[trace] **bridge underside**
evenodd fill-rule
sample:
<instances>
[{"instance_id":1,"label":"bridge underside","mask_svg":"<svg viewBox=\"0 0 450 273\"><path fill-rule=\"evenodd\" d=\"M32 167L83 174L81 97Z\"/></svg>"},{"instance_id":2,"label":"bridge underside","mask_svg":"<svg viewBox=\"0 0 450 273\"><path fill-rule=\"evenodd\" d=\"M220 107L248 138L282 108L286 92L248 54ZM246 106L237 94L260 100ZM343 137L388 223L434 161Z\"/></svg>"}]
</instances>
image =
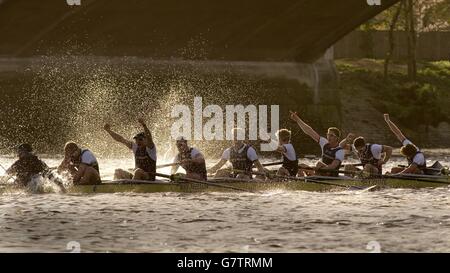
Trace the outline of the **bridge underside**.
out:
<instances>
[{"instance_id":1,"label":"bridge underside","mask_svg":"<svg viewBox=\"0 0 450 273\"><path fill-rule=\"evenodd\" d=\"M225 1L195 0L184 1L174 0L81 0L81 6L70 6L63 0L2 0L0 4L0 55L7 56L55 55L64 54L115 56L144 56L156 59L172 59L244 61L270 61L313 62L338 40L359 25L399 1L397 0L382 0L380 6L369 6L365 0L347 0L343 1L329 0L229 0Z\"/></svg>"}]
</instances>

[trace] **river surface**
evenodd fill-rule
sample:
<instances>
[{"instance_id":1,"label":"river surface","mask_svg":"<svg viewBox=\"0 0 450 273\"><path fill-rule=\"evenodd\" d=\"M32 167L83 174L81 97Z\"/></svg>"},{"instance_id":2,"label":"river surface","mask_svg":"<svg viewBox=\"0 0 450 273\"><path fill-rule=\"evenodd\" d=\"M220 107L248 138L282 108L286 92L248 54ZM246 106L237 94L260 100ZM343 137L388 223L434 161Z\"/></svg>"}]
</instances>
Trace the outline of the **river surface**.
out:
<instances>
[{"instance_id":1,"label":"river surface","mask_svg":"<svg viewBox=\"0 0 450 273\"><path fill-rule=\"evenodd\" d=\"M241 193L160 193L138 194L129 193L80 195L76 194L31 194L18 192L0 195L0 252L218 252L450 252L450 187L441 188L416 190L406 189L390 189L372 192L347 191L333 192L273 191L261 194ZM131 160L113 159L101 159L103 178L110 179L115 167L133 166ZM445 165L450 165L450 156L436 152L428 162L438 159ZM1 157L2 166L8 167L14 160L10 157ZM54 157L43 157L50 166L56 165L59 159ZM402 163L399 158L394 158L388 167Z\"/></svg>"}]
</instances>

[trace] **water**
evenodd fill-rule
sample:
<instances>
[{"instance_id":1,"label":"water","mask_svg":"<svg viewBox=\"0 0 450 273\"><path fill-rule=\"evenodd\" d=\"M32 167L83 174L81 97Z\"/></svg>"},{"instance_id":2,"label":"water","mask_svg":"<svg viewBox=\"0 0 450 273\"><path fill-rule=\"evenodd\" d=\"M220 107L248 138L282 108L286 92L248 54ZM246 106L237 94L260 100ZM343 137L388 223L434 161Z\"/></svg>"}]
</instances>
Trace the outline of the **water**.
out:
<instances>
[{"instance_id":1,"label":"water","mask_svg":"<svg viewBox=\"0 0 450 273\"><path fill-rule=\"evenodd\" d=\"M450 214L449 186L441 188L415 190L403 189L368 192L349 191L322 193L310 192L271 191L261 194L239 193L211 193L189 194L172 193L138 194L127 193L84 195L41 194L32 195L19 192L0 196L0 252L68 252L72 251L91 252L370 252L374 251L389 252L450 252ZM115 167L131 165L131 160L102 159L102 171L106 179L110 178ZM435 154L431 159L438 159L446 165L450 163L449 156ZM12 163L12 158L0 158L2 165L7 166ZM51 167L58 162L58 158L45 158ZM394 158L390 166L401 163L398 158Z\"/></svg>"}]
</instances>

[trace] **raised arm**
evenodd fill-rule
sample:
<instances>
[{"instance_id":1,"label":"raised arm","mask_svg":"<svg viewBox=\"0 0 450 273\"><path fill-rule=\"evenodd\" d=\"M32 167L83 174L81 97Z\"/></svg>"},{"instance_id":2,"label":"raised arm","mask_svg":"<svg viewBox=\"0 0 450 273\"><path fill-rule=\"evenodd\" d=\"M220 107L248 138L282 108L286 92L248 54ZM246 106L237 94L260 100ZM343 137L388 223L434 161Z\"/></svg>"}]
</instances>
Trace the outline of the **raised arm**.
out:
<instances>
[{"instance_id":1,"label":"raised arm","mask_svg":"<svg viewBox=\"0 0 450 273\"><path fill-rule=\"evenodd\" d=\"M111 130L111 126L109 124L105 124L104 128L113 139L118 142L123 144L129 148L130 150L132 147L132 142L126 139L122 136Z\"/></svg>"},{"instance_id":2,"label":"raised arm","mask_svg":"<svg viewBox=\"0 0 450 273\"><path fill-rule=\"evenodd\" d=\"M145 122L143 118L139 118L138 121L142 126L144 130L145 136L146 134L147 143L147 147L151 149L155 146L153 140L152 135Z\"/></svg>"},{"instance_id":3,"label":"raised arm","mask_svg":"<svg viewBox=\"0 0 450 273\"><path fill-rule=\"evenodd\" d=\"M299 117L296 112L294 112L290 111L290 118L296 122L305 134L306 134L311 137L314 141L319 142L320 136L320 135L307 124L302 120Z\"/></svg>"},{"instance_id":4,"label":"raised arm","mask_svg":"<svg viewBox=\"0 0 450 273\"><path fill-rule=\"evenodd\" d=\"M390 129L400 142L403 143L406 138L401 131L390 119L389 114L384 114L384 118Z\"/></svg>"},{"instance_id":5,"label":"raised arm","mask_svg":"<svg viewBox=\"0 0 450 273\"><path fill-rule=\"evenodd\" d=\"M392 154L393 150L394 149L390 146L384 145L382 147L382 152L385 154L384 157L380 163L384 164L388 162Z\"/></svg>"}]
</instances>

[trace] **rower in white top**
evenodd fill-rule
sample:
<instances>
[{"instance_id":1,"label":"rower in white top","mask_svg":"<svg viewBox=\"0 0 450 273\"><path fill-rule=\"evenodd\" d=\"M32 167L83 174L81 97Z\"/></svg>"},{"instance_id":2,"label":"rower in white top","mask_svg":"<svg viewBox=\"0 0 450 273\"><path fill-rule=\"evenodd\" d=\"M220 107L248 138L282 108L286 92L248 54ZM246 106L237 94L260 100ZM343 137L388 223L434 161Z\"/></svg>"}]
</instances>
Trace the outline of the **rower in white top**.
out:
<instances>
[{"instance_id":1,"label":"rower in white top","mask_svg":"<svg viewBox=\"0 0 450 273\"><path fill-rule=\"evenodd\" d=\"M384 118L390 129L402 144L403 145L400 150L400 153L407 159L408 165L407 167L396 167L392 168L391 173L398 174L423 174L426 168L426 160L424 155L417 146L413 144L410 140L407 139L401 131L390 119L389 114L384 114Z\"/></svg>"},{"instance_id":2,"label":"rower in white top","mask_svg":"<svg viewBox=\"0 0 450 273\"><path fill-rule=\"evenodd\" d=\"M180 166L186 171L186 178L201 180L207 180L207 175L205 159L202 153L198 149L189 146L187 140L183 137L179 137L176 141L176 146L179 153L175 157L173 162L177 164L173 166L171 172L174 176Z\"/></svg>"},{"instance_id":3,"label":"rower in white top","mask_svg":"<svg viewBox=\"0 0 450 273\"><path fill-rule=\"evenodd\" d=\"M99 169L99 165L97 159L94 155L89 149L81 148L74 142L67 142L64 148L64 159L58 167L58 173L67 173L70 178L71 178L74 185L81 184L100 184L101 182L100 174Z\"/></svg>"},{"instance_id":4,"label":"rower in white top","mask_svg":"<svg viewBox=\"0 0 450 273\"><path fill-rule=\"evenodd\" d=\"M312 168L304 164L300 164L300 168L299 173L300 176L318 174L328 176L337 176L338 174L337 170L339 170L341 164L344 159L345 153L343 149L339 145L340 134L340 130L336 127L332 127L328 128L327 134L327 138L322 137L299 117L296 112L289 111L291 112L290 118L296 122L305 134L311 137L314 141L318 142L321 148L322 152L322 159L317 162L316 166Z\"/></svg>"},{"instance_id":5,"label":"rower in white top","mask_svg":"<svg viewBox=\"0 0 450 273\"><path fill-rule=\"evenodd\" d=\"M276 134L278 141L273 140L269 143L274 149L282 155L282 165L277 172L277 175L288 176L296 176L299 169L298 164L298 160L296 152L294 147L291 142L291 132L287 129L280 129Z\"/></svg>"},{"instance_id":6,"label":"rower in white top","mask_svg":"<svg viewBox=\"0 0 450 273\"><path fill-rule=\"evenodd\" d=\"M124 145L133 152L135 161L135 167L132 173L122 169L116 169L114 175L114 180L121 179L146 180L153 181L155 180L157 153L155 144L152 135L143 118L139 118L138 123L143 127L144 131L137 134L133 137L134 142L125 138L112 130L109 124L104 124L104 130L116 141Z\"/></svg>"},{"instance_id":7,"label":"rower in white top","mask_svg":"<svg viewBox=\"0 0 450 273\"><path fill-rule=\"evenodd\" d=\"M369 176L378 175L382 175L382 166L388 162L392 154L393 148L390 146L385 145L375 144L366 143L365 139L361 136L356 138L354 134L350 133L342 142L341 140L340 146L354 153L360 160L363 165L363 174ZM346 165L344 170L349 173L360 171L362 171L355 166L351 165Z\"/></svg>"},{"instance_id":8,"label":"rower in white top","mask_svg":"<svg viewBox=\"0 0 450 273\"><path fill-rule=\"evenodd\" d=\"M251 145L247 143L243 140L238 140L238 133L240 132L245 135L245 130L238 128L233 128L233 145L229 148L224 151L222 155L221 160L208 170L208 173L215 174L215 177L230 177L247 179L252 178L252 172L253 166L257 168L259 173L263 173L266 174L266 171L260 162L257 154L255 149ZM232 170L224 169L220 168L228 162L226 161L230 161L232 165ZM262 179L265 177L262 175L256 177Z\"/></svg>"}]
</instances>

